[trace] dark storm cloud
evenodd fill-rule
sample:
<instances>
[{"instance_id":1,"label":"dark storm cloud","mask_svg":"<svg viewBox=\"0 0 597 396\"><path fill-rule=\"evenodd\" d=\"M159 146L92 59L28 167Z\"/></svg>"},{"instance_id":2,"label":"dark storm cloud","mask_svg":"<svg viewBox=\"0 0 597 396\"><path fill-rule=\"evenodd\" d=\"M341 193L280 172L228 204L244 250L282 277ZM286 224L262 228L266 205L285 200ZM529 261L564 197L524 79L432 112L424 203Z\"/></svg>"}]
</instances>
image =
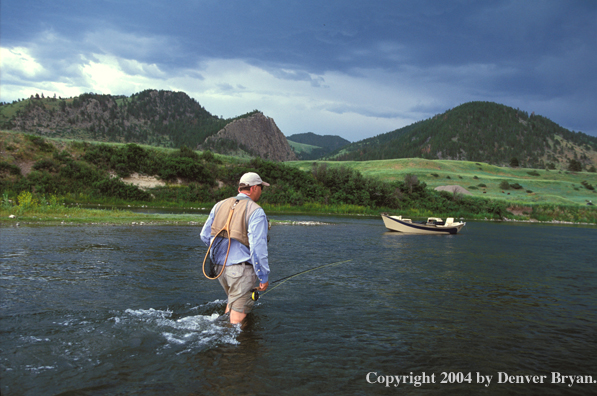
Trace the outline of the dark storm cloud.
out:
<instances>
[{"instance_id":1,"label":"dark storm cloud","mask_svg":"<svg viewBox=\"0 0 597 396\"><path fill-rule=\"evenodd\" d=\"M279 80L305 82L322 93L330 87L326 77L332 74L362 79L375 74L385 76L387 87L399 82L426 94L425 103L415 100L405 108L375 110L359 103L359 94L344 104L334 103L330 108L333 113L355 112L364 116L391 119L412 112L411 118L429 116L470 100L494 101L540 113L568 128L597 134L597 78L597 2L591 1L388 1L175 1L81 1L63 2L20 0L3 0L2 5L2 48L23 48L45 68L43 72L31 74L12 72L8 84L24 84L55 80L75 84L82 78L79 66L95 61L100 54L117 58L123 73L161 80L178 75L204 79L203 64L212 59L239 60L264 70ZM220 82L217 86L224 92L248 83ZM383 81L372 81L372 86L383 86Z\"/></svg>"}]
</instances>

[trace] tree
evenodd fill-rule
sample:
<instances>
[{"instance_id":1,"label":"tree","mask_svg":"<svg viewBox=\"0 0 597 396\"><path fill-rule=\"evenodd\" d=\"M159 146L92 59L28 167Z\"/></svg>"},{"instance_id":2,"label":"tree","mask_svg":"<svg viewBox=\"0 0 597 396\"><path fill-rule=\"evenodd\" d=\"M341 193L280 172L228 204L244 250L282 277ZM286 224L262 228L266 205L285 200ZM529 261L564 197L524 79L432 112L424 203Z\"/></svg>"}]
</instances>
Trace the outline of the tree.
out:
<instances>
[{"instance_id":1,"label":"tree","mask_svg":"<svg viewBox=\"0 0 597 396\"><path fill-rule=\"evenodd\" d=\"M517 158L516 157L512 157L514 158L511 158L510 163L510 167L519 167L519 162Z\"/></svg>"},{"instance_id":2,"label":"tree","mask_svg":"<svg viewBox=\"0 0 597 396\"><path fill-rule=\"evenodd\" d=\"M569 171L576 172L581 172L582 170L582 165L579 160L571 159L568 167Z\"/></svg>"},{"instance_id":3,"label":"tree","mask_svg":"<svg viewBox=\"0 0 597 396\"><path fill-rule=\"evenodd\" d=\"M417 176L413 174L407 174L404 180L405 184L409 190L409 194L412 194L413 187L417 185L418 185L419 182Z\"/></svg>"}]
</instances>

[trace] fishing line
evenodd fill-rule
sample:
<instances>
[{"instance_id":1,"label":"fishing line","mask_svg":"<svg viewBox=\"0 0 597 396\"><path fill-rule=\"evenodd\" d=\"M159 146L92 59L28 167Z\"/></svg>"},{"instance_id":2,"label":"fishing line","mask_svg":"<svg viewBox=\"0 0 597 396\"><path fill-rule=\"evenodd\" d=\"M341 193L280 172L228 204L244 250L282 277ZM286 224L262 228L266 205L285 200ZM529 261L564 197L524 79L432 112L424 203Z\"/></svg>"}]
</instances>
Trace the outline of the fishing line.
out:
<instances>
[{"instance_id":1,"label":"fishing line","mask_svg":"<svg viewBox=\"0 0 597 396\"><path fill-rule=\"evenodd\" d=\"M322 265L302 271L298 273L282 278L270 283L273 284L282 281L281 283L273 287L269 288L261 294L262 296L266 294L277 287L281 286L282 284L291 279L302 274L322 268L337 265L348 262L352 261L352 259L348 259L350 260L346 260L338 262L327 264ZM253 301L257 301L260 296L258 290L254 289L251 297Z\"/></svg>"}]
</instances>

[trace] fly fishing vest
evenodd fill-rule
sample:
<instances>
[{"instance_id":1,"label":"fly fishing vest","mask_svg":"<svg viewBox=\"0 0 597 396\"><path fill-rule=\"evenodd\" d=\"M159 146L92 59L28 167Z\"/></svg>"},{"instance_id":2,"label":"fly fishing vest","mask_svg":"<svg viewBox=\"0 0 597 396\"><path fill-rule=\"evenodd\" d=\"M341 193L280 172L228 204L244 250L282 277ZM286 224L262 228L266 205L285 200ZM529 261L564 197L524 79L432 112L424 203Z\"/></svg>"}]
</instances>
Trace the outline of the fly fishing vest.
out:
<instances>
[{"instance_id":1,"label":"fly fishing vest","mask_svg":"<svg viewBox=\"0 0 597 396\"><path fill-rule=\"evenodd\" d=\"M248 247L250 247L248 235L248 225L250 216L261 207L248 197L244 198L240 197L232 197L217 204L211 229L211 236L214 236L225 226L229 212L236 201L239 201L234 210L230 223L230 237L238 241Z\"/></svg>"}]
</instances>

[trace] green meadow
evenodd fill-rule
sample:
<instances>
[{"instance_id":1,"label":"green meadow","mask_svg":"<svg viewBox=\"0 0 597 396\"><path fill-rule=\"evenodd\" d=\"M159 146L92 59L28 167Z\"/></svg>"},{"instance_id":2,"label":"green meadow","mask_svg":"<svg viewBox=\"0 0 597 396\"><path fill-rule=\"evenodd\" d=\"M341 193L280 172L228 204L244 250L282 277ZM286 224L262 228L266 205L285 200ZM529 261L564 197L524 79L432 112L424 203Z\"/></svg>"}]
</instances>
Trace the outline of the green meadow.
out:
<instances>
[{"instance_id":1,"label":"green meadow","mask_svg":"<svg viewBox=\"0 0 597 396\"><path fill-rule=\"evenodd\" d=\"M291 141L288 141L289 145L293 148L295 152L304 152L311 153L313 150L321 148L320 147L307 144L300 143Z\"/></svg>"},{"instance_id":2,"label":"green meadow","mask_svg":"<svg viewBox=\"0 0 597 396\"><path fill-rule=\"evenodd\" d=\"M478 162L443 160L412 159L401 159L366 161L300 161L286 162L285 164L307 171L312 168L314 163L335 167L343 166L359 171L365 176L374 177L384 181L403 181L407 174L416 175L419 181L425 182L430 188L449 185L458 185L469 191L473 196L487 198L504 200L516 204L531 204L546 203L568 205L585 205L590 201L597 203L597 190L589 188L597 188L597 173L587 172L575 172L539 169L501 167ZM503 189L504 181L519 188Z\"/></svg>"}]
</instances>

